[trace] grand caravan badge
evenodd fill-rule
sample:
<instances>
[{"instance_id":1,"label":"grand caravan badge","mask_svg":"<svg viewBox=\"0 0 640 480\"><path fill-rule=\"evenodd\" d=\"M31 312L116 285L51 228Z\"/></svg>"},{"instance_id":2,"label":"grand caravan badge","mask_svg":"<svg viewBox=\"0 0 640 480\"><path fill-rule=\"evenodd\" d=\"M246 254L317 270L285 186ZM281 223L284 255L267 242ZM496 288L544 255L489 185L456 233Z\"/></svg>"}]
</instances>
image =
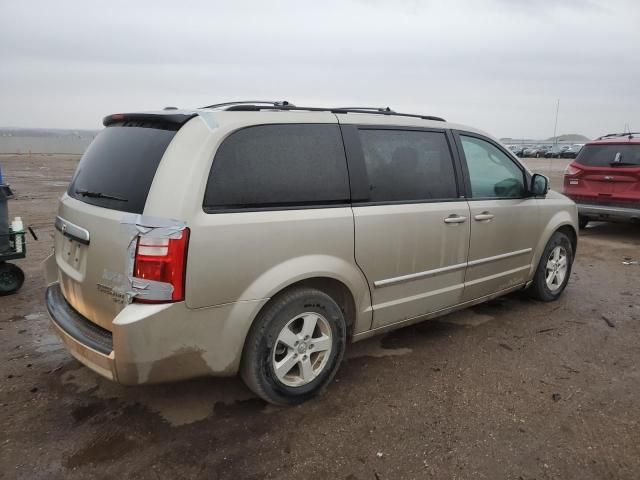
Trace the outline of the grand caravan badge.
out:
<instances>
[{"instance_id":1,"label":"grand caravan badge","mask_svg":"<svg viewBox=\"0 0 640 480\"><path fill-rule=\"evenodd\" d=\"M110 296L112 301L115 303L123 305L128 303L128 295L124 292L127 284L127 279L123 274L109 271L105 269L103 272L102 278L112 285L112 286L102 283L97 283L97 289L99 292Z\"/></svg>"}]
</instances>

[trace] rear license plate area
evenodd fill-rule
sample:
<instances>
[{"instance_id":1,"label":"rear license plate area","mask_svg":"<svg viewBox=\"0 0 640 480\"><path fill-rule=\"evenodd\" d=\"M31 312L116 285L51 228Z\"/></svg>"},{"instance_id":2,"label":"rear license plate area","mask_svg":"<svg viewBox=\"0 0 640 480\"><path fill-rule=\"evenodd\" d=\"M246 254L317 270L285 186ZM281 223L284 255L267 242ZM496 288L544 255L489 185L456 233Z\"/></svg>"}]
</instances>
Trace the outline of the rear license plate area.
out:
<instances>
[{"instance_id":1,"label":"rear license plate area","mask_svg":"<svg viewBox=\"0 0 640 480\"><path fill-rule=\"evenodd\" d=\"M86 246L67 237L62 238L62 248L61 257L63 261L76 270L80 270L80 268L84 259Z\"/></svg>"}]
</instances>

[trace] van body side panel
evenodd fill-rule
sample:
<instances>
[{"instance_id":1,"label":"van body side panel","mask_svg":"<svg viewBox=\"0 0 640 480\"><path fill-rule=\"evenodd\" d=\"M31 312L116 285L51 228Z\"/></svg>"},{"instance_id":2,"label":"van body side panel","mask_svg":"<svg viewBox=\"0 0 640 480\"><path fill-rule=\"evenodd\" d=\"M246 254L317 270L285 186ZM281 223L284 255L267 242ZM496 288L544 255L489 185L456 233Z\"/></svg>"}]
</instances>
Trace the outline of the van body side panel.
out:
<instances>
[{"instance_id":1,"label":"van body side panel","mask_svg":"<svg viewBox=\"0 0 640 480\"><path fill-rule=\"evenodd\" d=\"M469 208L466 201L443 202L354 207L356 239L356 257L358 264L366 274L372 294L375 328L425 314L461 303L464 286L464 279L469 243ZM444 219L451 215L458 215L467 219L464 223L445 223Z\"/></svg>"},{"instance_id":2,"label":"van body side panel","mask_svg":"<svg viewBox=\"0 0 640 480\"><path fill-rule=\"evenodd\" d=\"M353 218L351 207L334 207L291 210L208 214L201 212L194 218L189 249L186 304L192 309L238 301L252 301L268 298L295 282L309 278L326 277L338 280L347 286L353 295L359 314L354 326L359 331L370 328L369 294L365 279L355 263L353 245L354 241Z\"/></svg>"},{"instance_id":3,"label":"van body side panel","mask_svg":"<svg viewBox=\"0 0 640 480\"><path fill-rule=\"evenodd\" d=\"M145 212L152 216L171 211L175 217L186 219L191 231L187 264L186 303L189 308L200 308L235 302L267 299L289 285L305 278L322 277L334 278L347 286L352 293L358 313L354 328L361 330L371 327L370 301L366 281L355 264L354 249L353 215L349 205L301 208L297 207L205 213L203 206L208 177L218 148L232 134L246 127L275 124L337 124L335 115L327 113L289 112L216 112L214 122L206 122L200 118L195 118L181 129L204 128L210 131L196 154L185 144L184 151L169 148L156 175ZM180 180L180 198L167 194L167 185L174 183L176 175L186 177ZM251 324L253 318L237 318L237 322ZM185 165L185 158L195 165Z\"/></svg>"},{"instance_id":4,"label":"van body side panel","mask_svg":"<svg viewBox=\"0 0 640 480\"><path fill-rule=\"evenodd\" d=\"M534 198L502 199L470 201L471 239L463 300L468 301L522 284L528 281L536 245L541 233L539 214L539 202ZM494 217L488 221L478 221L475 217L486 212L490 212Z\"/></svg>"},{"instance_id":5,"label":"van body side panel","mask_svg":"<svg viewBox=\"0 0 640 480\"><path fill-rule=\"evenodd\" d=\"M456 305L462 301L470 234L469 207L462 192L455 148L443 122L376 115L360 115L338 114L349 162L354 216L356 262L366 277L371 292L373 316L372 328L379 328Z\"/></svg>"}]
</instances>

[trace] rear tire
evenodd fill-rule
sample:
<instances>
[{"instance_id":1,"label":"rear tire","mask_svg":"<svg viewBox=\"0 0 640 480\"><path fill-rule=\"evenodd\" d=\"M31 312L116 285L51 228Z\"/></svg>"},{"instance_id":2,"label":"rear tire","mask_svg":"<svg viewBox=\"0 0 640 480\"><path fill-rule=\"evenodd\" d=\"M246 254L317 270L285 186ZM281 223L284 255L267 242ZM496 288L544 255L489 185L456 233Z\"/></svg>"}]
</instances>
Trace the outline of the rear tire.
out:
<instances>
[{"instance_id":1,"label":"rear tire","mask_svg":"<svg viewBox=\"0 0 640 480\"><path fill-rule=\"evenodd\" d=\"M10 263L1 262L0 265L0 296L9 295L15 293L20 289L24 282L24 272L18 267Z\"/></svg>"},{"instance_id":2,"label":"rear tire","mask_svg":"<svg viewBox=\"0 0 640 480\"><path fill-rule=\"evenodd\" d=\"M584 216L579 216L579 229L585 229L589 222L589 218Z\"/></svg>"},{"instance_id":3,"label":"rear tire","mask_svg":"<svg viewBox=\"0 0 640 480\"><path fill-rule=\"evenodd\" d=\"M549 302L557 300L565 289L569 279L571 272L573 260L573 249L570 239L563 232L555 232L550 239L545 247L534 276L533 282L529 288L528 293L531 297L545 302Z\"/></svg>"},{"instance_id":4,"label":"rear tire","mask_svg":"<svg viewBox=\"0 0 640 480\"><path fill-rule=\"evenodd\" d=\"M268 402L279 405L293 405L301 403L319 394L333 378L342 360L346 343L346 323L341 309L329 295L313 288L295 288L273 298L255 321L246 340L240 372L245 383L255 394Z\"/></svg>"}]
</instances>

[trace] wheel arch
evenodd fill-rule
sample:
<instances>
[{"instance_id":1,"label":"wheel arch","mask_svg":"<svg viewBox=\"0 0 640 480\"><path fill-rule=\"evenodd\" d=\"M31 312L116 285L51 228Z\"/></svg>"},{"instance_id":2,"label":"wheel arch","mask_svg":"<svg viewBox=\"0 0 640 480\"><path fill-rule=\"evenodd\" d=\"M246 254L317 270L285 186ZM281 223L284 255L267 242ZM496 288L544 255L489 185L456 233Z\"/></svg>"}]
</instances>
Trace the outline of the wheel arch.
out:
<instances>
[{"instance_id":1,"label":"wheel arch","mask_svg":"<svg viewBox=\"0 0 640 480\"><path fill-rule=\"evenodd\" d=\"M342 281L334 277L333 276L312 276L294 281L284 286L269 298L257 311L250 320L245 338L243 344L239 361L245 358L247 340L249 339L251 330L256 324L262 312L283 295L292 290L299 288L312 288L320 291L328 295L336 302L343 313L345 319L347 342L352 340L358 318L358 309L355 295L348 286ZM369 318L369 327L371 322Z\"/></svg>"},{"instance_id":2,"label":"wheel arch","mask_svg":"<svg viewBox=\"0 0 640 480\"><path fill-rule=\"evenodd\" d=\"M555 232L561 232L565 234L570 240L572 247L573 254L574 258L576 253L577 247L577 240L578 236L576 231L572 225L564 224L558 228Z\"/></svg>"},{"instance_id":3,"label":"wheel arch","mask_svg":"<svg viewBox=\"0 0 640 480\"><path fill-rule=\"evenodd\" d=\"M262 305L250 322L251 326L253 326L264 310L281 296L294 289L301 288L312 288L320 291L331 297L338 305L343 313L347 329L347 338L351 338L354 332L355 326L357 322L358 310L356 296L345 282L332 276L324 275L318 275L294 280L287 284L280 287L278 291L270 295L268 301Z\"/></svg>"},{"instance_id":4,"label":"wheel arch","mask_svg":"<svg viewBox=\"0 0 640 480\"><path fill-rule=\"evenodd\" d=\"M343 258L330 255L319 255L315 254L291 258L266 270L253 281L247 288L240 298L255 298L270 299L291 288L298 286L313 286L335 298L337 301L348 297L352 303L350 310L352 326L356 333L370 328L371 320L370 308L371 302L368 284L364 275L354 262ZM262 309L250 320L251 325Z\"/></svg>"},{"instance_id":5,"label":"wheel arch","mask_svg":"<svg viewBox=\"0 0 640 480\"><path fill-rule=\"evenodd\" d=\"M548 221L536 246L534 257L531 266L529 278L532 279L537 269L541 257L545 247L555 232L561 232L568 236L571 242L573 251L574 259L577 246L578 235L575 223L576 221L568 211L559 211Z\"/></svg>"}]
</instances>

